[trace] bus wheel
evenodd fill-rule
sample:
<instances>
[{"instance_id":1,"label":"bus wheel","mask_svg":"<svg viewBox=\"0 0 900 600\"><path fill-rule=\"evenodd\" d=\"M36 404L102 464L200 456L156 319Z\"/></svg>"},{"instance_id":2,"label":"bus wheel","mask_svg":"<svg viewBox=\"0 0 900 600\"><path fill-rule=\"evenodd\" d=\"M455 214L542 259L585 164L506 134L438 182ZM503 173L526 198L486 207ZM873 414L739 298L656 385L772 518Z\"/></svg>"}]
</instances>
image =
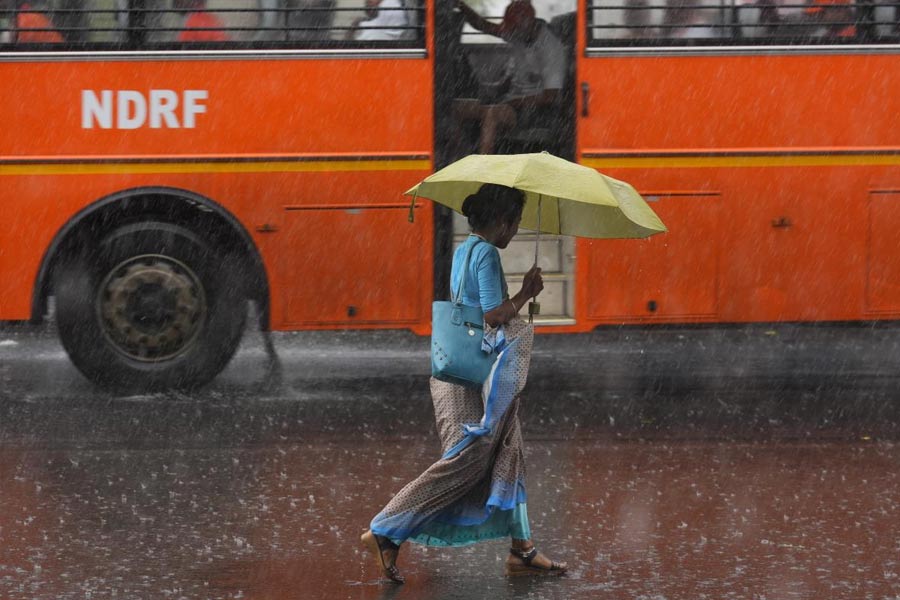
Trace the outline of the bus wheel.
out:
<instances>
[{"instance_id":1,"label":"bus wheel","mask_svg":"<svg viewBox=\"0 0 900 600\"><path fill-rule=\"evenodd\" d=\"M90 379L104 386L131 391L153 391L163 389L196 387L209 381L225 367L239 344L246 316L246 305L235 262L218 255L202 240L188 230L172 224L152 222L122 227L104 238L97 249L61 265L55 278L58 329L62 343L74 364Z\"/></svg>"}]
</instances>

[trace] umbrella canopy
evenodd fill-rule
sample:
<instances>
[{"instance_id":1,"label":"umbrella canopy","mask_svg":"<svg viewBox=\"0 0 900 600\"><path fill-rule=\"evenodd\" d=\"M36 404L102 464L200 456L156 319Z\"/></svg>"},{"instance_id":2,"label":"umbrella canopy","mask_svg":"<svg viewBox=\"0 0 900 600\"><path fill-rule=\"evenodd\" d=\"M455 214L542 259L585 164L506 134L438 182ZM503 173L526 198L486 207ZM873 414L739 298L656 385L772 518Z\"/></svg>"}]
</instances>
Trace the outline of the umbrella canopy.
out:
<instances>
[{"instance_id":1,"label":"umbrella canopy","mask_svg":"<svg viewBox=\"0 0 900 600\"><path fill-rule=\"evenodd\" d=\"M459 212L466 197L476 192L483 183L493 183L522 190L526 196L526 205L523 212L521 227L545 233L592 238L645 238L668 229L631 185L604 175L591 168L579 165L544 152L529 154L507 155L470 155L434 173L409 190L405 194L429 199Z\"/></svg>"}]
</instances>

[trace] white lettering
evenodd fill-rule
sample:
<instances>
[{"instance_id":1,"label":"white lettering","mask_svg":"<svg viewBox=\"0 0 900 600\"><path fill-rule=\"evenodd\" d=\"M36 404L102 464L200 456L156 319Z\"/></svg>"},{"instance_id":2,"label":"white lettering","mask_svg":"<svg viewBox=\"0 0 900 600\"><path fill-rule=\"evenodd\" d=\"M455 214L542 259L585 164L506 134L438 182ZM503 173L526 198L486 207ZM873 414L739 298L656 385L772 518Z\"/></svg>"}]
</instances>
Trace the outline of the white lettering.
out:
<instances>
[{"instance_id":1,"label":"white lettering","mask_svg":"<svg viewBox=\"0 0 900 600\"><path fill-rule=\"evenodd\" d=\"M204 90L186 90L184 93L184 107L183 122L185 128L195 128L195 115L205 113L207 107L199 101L208 99L208 91Z\"/></svg>"},{"instance_id":2,"label":"white lettering","mask_svg":"<svg viewBox=\"0 0 900 600\"><path fill-rule=\"evenodd\" d=\"M153 129L166 128L171 129L196 127L197 115L207 113L207 107L205 102L209 97L208 90L185 90L180 93L176 90L162 89L151 89L147 94L134 90L81 90L81 124L84 129L94 128L132 130L147 126Z\"/></svg>"},{"instance_id":3,"label":"white lettering","mask_svg":"<svg viewBox=\"0 0 900 600\"><path fill-rule=\"evenodd\" d=\"M150 123L150 128L161 128L164 120L166 128L179 128L179 124L175 111L178 105L178 96L176 92L172 90L151 90L149 103Z\"/></svg>"},{"instance_id":4,"label":"white lettering","mask_svg":"<svg viewBox=\"0 0 900 600\"><path fill-rule=\"evenodd\" d=\"M145 98L140 92L129 90L122 90L118 92L117 103L117 129L136 129L145 124L147 113L147 106Z\"/></svg>"},{"instance_id":5,"label":"white lettering","mask_svg":"<svg viewBox=\"0 0 900 600\"><path fill-rule=\"evenodd\" d=\"M90 90L82 90L82 128L89 129L93 128L95 120L101 129L108 129L112 127L113 117L113 92L110 90L102 90L100 94L102 99L99 99L94 91Z\"/></svg>"}]
</instances>

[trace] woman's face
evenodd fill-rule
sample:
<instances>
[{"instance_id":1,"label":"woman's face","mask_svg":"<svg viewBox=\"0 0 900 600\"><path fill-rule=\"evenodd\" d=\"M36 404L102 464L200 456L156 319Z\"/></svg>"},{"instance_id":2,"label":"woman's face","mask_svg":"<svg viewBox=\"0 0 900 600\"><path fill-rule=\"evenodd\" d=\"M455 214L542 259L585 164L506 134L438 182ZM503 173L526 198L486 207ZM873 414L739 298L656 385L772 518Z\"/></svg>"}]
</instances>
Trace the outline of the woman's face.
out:
<instances>
[{"instance_id":1,"label":"woman's face","mask_svg":"<svg viewBox=\"0 0 900 600\"><path fill-rule=\"evenodd\" d=\"M521 219L521 212L512 223L503 223L499 232L497 247L502 249L506 248L512 239L516 235Z\"/></svg>"}]
</instances>

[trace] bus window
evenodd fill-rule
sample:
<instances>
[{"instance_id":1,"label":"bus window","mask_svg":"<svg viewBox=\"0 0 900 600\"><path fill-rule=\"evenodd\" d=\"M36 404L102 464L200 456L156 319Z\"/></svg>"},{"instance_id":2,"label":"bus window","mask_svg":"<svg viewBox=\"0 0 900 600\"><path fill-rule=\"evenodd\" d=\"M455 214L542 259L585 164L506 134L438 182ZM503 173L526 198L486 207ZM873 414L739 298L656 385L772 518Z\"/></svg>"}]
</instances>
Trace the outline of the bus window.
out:
<instances>
[{"instance_id":1,"label":"bus window","mask_svg":"<svg viewBox=\"0 0 900 600\"><path fill-rule=\"evenodd\" d=\"M287 0L286 8L290 11L286 15L286 40L320 41L334 39L335 35L335 0Z\"/></svg>"},{"instance_id":2,"label":"bus window","mask_svg":"<svg viewBox=\"0 0 900 600\"><path fill-rule=\"evenodd\" d=\"M415 0L363 0L364 6L358 10L342 11L341 19L344 32L344 39L349 40L372 42L412 40L418 39L422 21L420 8Z\"/></svg>"},{"instance_id":3,"label":"bus window","mask_svg":"<svg viewBox=\"0 0 900 600\"><path fill-rule=\"evenodd\" d=\"M654 36L659 23L654 23L652 19L655 9L650 8L648 0L625 0L624 10L622 17L624 27L619 31L623 37L631 39L646 39Z\"/></svg>"},{"instance_id":4,"label":"bus window","mask_svg":"<svg viewBox=\"0 0 900 600\"><path fill-rule=\"evenodd\" d=\"M120 43L125 40L127 17L125 0L64 0L58 5L66 11L56 15L56 20L60 25L67 40L72 42L89 43Z\"/></svg>"},{"instance_id":5,"label":"bus window","mask_svg":"<svg viewBox=\"0 0 900 600\"><path fill-rule=\"evenodd\" d=\"M188 49L213 45L218 48L258 47L271 48L331 48L357 42L383 47L424 48L424 0L45 0L0 0L0 43L16 48L22 45L57 43L73 44L82 48L115 46L128 49L161 48Z\"/></svg>"},{"instance_id":6,"label":"bus window","mask_svg":"<svg viewBox=\"0 0 900 600\"><path fill-rule=\"evenodd\" d=\"M24 44L48 44L61 43L65 41L64 37L54 19L54 8L43 2L27 2L20 0L1 0L0 5L0 14L3 18L3 25L0 31L0 39L3 43Z\"/></svg>"},{"instance_id":7,"label":"bus window","mask_svg":"<svg viewBox=\"0 0 900 600\"><path fill-rule=\"evenodd\" d=\"M728 26L728 20L726 8L715 0L666 0L660 31L660 36L672 39L708 39L722 37L724 33L723 28Z\"/></svg>"},{"instance_id":8,"label":"bus window","mask_svg":"<svg viewBox=\"0 0 900 600\"><path fill-rule=\"evenodd\" d=\"M856 38L858 32L856 8L851 0L810 0L804 4L791 4L768 1L760 4L760 25L768 35L778 38L823 38L837 40Z\"/></svg>"},{"instance_id":9,"label":"bus window","mask_svg":"<svg viewBox=\"0 0 900 600\"><path fill-rule=\"evenodd\" d=\"M900 5L893 2L884 1L882 2L875 2L872 11L872 20L874 27L874 32L876 36L882 38L895 35L900 33Z\"/></svg>"},{"instance_id":10,"label":"bus window","mask_svg":"<svg viewBox=\"0 0 900 600\"><path fill-rule=\"evenodd\" d=\"M891 32L894 6L858 5L852 0L674 0L593 0L589 12L589 45L604 46L620 44L625 40L632 46L739 44L747 43L781 45L786 44L857 43L861 41L885 41L888 36L896 36L896 28Z\"/></svg>"},{"instance_id":11,"label":"bus window","mask_svg":"<svg viewBox=\"0 0 900 600\"><path fill-rule=\"evenodd\" d=\"M597 0L590 12L592 19L590 30L593 40L635 40L629 44L640 45L640 41L651 43L667 40L703 40L730 38L730 17L731 7L718 0Z\"/></svg>"},{"instance_id":12,"label":"bus window","mask_svg":"<svg viewBox=\"0 0 900 600\"><path fill-rule=\"evenodd\" d=\"M184 43L206 43L245 42L253 40L260 20L259 4L254 0L173 0L167 11L158 13L158 21L148 23L148 41L162 42L169 41Z\"/></svg>"}]
</instances>

